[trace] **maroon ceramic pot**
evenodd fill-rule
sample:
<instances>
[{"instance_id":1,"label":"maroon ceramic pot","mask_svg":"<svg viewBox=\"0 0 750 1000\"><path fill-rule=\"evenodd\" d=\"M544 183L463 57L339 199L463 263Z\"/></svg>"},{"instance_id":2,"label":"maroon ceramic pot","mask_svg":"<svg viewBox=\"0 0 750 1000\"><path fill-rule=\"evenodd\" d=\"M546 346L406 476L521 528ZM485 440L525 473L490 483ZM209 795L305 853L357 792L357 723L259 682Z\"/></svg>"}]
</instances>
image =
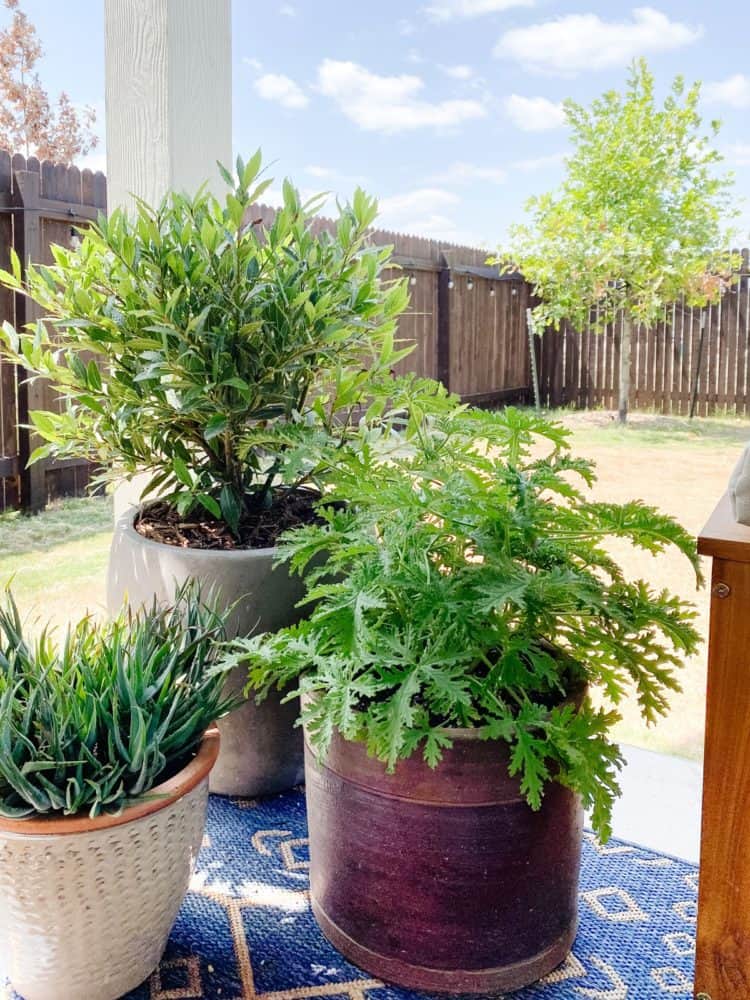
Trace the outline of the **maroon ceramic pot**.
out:
<instances>
[{"instance_id":1,"label":"maroon ceramic pot","mask_svg":"<svg viewBox=\"0 0 750 1000\"><path fill-rule=\"evenodd\" d=\"M509 777L507 744L478 739L474 730L451 730L455 743L434 771L417 756L400 762L392 775L359 744L336 737L324 764L318 761L306 740L306 772L313 912L325 936L347 959L376 977L410 989L455 993L492 993L518 989L542 977L563 962L574 940L577 922L577 890L581 852L582 810L578 796L554 782L548 785L540 812L532 811L520 794L518 779Z\"/></svg>"}]
</instances>

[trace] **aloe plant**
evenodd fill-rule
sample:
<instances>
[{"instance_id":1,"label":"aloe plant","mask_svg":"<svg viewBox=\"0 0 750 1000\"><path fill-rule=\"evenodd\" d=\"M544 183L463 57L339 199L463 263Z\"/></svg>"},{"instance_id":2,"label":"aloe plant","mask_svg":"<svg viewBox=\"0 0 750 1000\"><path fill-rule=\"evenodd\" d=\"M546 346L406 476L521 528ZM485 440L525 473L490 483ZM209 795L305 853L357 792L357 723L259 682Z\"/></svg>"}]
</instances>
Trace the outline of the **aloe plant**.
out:
<instances>
[{"instance_id":1,"label":"aloe plant","mask_svg":"<svg viewBox=\"0 0 750 1000\"><path fill-rule=\"evenodd\" d=\"M70 628L61 643L47 627L35 639L29 638L9 590L0 604L0 815L15 819L54 812L69 815L87 811L91 817L121 810L129 801L144 794L187 762L209 725L233 707L222 693L227 665L221 656L225 619L202 600L194 584L179 590L174 605L166 610L155 605L136 613L125 611L110 623L98 624L88 616Z\"/></svg>"}]
</instances>

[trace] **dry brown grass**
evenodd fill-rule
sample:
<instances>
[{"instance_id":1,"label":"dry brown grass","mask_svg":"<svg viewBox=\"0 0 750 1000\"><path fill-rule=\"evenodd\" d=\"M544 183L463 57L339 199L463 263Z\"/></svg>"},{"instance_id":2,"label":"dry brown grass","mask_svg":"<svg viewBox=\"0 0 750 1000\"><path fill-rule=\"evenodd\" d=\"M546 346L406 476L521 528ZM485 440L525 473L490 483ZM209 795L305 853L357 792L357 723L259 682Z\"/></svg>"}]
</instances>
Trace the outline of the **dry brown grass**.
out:
<instances>
[{"instance_id":1,"label":"dry brown grass","mask_svg":"<svg viewBox=\"0 0 750 1000\"><path fill-rule=\"evenodd\" d=\"M619 501L639 498L676 517L690 532L698 534L724 489L744 443L750 439L750 422L733 419L691 421L638 414L634 415L628 428L617 427L610 413L596 412L556 414L573 430L575 451L596 461L599 479L593 490L596 499ZM649 728L641 721L635 704L626 704L617 735L623 742L696 758L702 755L706 680L706 646L686 662L682 674L683 693L675 697L671 714L656 727ZM656 558L619 543L611 549L629 575L646 578L655 586L666 587L695 602L699 613L697 625L704 637L708 634L708 588L696 593L690 565L675 552Z\"/></svg>"}]
</instances>

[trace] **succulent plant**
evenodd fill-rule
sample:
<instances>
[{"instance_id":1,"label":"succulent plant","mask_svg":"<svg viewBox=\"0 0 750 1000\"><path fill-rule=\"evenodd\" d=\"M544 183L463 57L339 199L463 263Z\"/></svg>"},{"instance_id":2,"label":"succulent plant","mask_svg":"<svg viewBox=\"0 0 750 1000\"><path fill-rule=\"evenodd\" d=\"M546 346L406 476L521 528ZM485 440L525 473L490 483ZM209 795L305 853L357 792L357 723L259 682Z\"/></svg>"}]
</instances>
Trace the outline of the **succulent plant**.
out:
<instances>
[{"instance_id":1,"label":"succulent plant","mask_svg":"<svg viewBox=\"0 0 750 1000\"><path fill-rule=\"evenodd\" d=\"M172 608L151 607L137 612L125 611L112 622L98 624L89 616L70 627L61 642L48 627L35 638L29 638L10 591L0 604L0 815L15 819L52 812L70 815L85 811L91 816L118 811L178 770L189 760L210 724L233 707L222 693L227 666L223 657L224 618L201 599L196 585L190 583L179 590Z\"/></svg>"}]
</instances>

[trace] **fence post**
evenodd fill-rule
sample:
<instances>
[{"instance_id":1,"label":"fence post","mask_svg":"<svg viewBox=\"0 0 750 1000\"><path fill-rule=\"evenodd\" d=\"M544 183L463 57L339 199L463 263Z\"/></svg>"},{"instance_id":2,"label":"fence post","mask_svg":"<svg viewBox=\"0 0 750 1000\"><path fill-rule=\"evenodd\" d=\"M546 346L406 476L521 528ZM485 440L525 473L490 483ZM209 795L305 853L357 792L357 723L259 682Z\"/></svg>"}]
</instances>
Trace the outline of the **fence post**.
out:
<instances>
[{"instance_id":1,"label":"fence post","mask_svg":"<svg viewBox=\"0 0 750 1000\"><path fill-rule=\"evenodd\" d=\"M30 411L44 407L44 387L39 379L29 384L21 367L16 369L18 384L18 448L21 486L20 507L26 512L35 512L43 509L46 503L46 479L44 467L39 463L28 467L28 461L33 448L32 433L28 428ZM28 262L40 262L42 255L40 224L40 171L22 169L13 171L13 205L18 210L14 212L14 248L21 262L24 276ZM16 323L19 327L36 319L38 311L35 305L23 295L16 295Z\"/></svg>"},{"instance_id":2,"label":"fence post","mask_svg":"<svg viewBox=\"0 0 750 1000\"><path fill-rule=\"evenodd\" d=\"M437 309L437 378L450 392L451 354L451 325L450 321L451 307L451 294L452 280L450 267L444 265L438 272Z\"/></svg>"}]
</instances>

